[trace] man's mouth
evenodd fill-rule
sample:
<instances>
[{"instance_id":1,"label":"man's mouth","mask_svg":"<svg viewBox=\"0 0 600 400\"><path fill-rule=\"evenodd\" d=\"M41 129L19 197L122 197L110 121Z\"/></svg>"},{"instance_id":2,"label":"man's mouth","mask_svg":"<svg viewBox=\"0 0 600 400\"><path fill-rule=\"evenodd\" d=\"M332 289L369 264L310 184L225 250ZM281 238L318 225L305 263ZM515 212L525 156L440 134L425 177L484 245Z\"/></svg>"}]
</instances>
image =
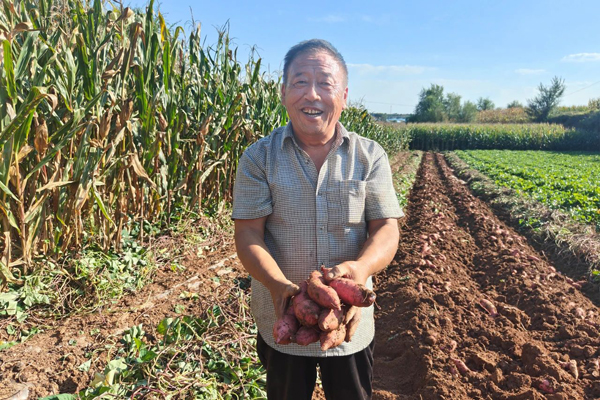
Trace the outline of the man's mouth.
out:
<instances>
[{"instance_id":1,"label":"man's mouth","mask_svg":"<svg viewBox=\"0 0 600 400\"><path fill-rule=\"evenodd\" d=\"M312 117L321 115L322 113L323 115L323 111L317 109L311 108L304 108L300 110L304 113L304 114Z\"/></svg>"}]
</instances>

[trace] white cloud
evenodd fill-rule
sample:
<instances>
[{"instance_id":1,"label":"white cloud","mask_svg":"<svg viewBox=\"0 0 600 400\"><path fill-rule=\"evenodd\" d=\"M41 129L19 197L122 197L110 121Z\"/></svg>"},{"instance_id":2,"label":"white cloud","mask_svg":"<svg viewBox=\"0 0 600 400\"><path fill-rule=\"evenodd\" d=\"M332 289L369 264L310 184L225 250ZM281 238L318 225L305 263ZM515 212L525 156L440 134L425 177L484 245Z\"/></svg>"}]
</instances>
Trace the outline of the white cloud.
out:
<instances>
[{"instance_id":1,"label":"white cloud","mask_svg":"<svg viewBox=\"0 0 600 400\"><path fill-rule=\"evenodd\" d=\"M600 53L576 53L578 54L573 54L563 57L561 61L568 62L587 62L600 61Z\"/></svg>"},{"instance_id":2,"label":"white cloud","mask_svg":"<svg viewBox=\"0 0 600 400\"><path fill-rule=\"evenodd\" d=\"M546 72L546 70L542 69L530 69L522 68L514 71L516 73L520 75L537 75L542 74Z\"/></svg>"},{"instance_id":3,"label":"white cloud","mask_svg":"<svg viewBox=\"0 0 600 400\"><path fill-rule=\"evenodd\" d=\"M360 75L389 74L397 74L410 75L421 74L429 70L433 70L435 68L422 66L404 65L382 65L360 64L347 64L351 71L356 71Z\"/></svg>"},{"instance_id":4,"label":"white cloud","mask_svg":"<svg viewBox=\"0 0 600 400\"><path fill-rule=\"evenodd\" d=\"M360 15L359 19L363 22L378 25L385 25L389 23L390 21L390 15L382 15L378 16L366 15Z\"/></svg>"},{"instance_id":5,"label":"white cloud","mask_svg":"<svg viewBox=\"0 0 600 400\"><path fill-rule=\"evenodd\" d=\"M339 15L335 15L331 14L333 15L328 15L324 17L314 18L309 18L308 20L312 22L334 23L338 23L343 22L347 19L344 17Z\"/></svg>"}]
</instances>

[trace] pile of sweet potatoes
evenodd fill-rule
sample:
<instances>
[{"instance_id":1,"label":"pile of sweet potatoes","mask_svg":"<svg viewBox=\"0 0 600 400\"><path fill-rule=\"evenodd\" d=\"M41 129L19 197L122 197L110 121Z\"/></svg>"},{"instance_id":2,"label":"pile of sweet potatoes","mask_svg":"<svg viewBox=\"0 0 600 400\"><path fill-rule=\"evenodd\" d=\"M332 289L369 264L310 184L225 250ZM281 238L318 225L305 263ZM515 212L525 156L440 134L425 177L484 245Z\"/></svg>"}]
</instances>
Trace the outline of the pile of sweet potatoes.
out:
<instances>
[{"instance_id":1,"label":"pile of sweet potatoes","mask_svg":"<svg viewBox=\"0 0 600 400\"><path fill-rule=\"evenodd\" d=\"M327 283L320 271L314 270L306 281L301 282L300 287L301 291L291 299L290 303L284 315L275 322L273 329L273 333L276 343L281 344L297 343L304 346L320 341L320 346L323 351L337 346L346 341L346 323L353 319L357 307L367 307L373 304L375 300L375 293L364 286L346 278L337 278Z\"/></svg>"}]
</instances>

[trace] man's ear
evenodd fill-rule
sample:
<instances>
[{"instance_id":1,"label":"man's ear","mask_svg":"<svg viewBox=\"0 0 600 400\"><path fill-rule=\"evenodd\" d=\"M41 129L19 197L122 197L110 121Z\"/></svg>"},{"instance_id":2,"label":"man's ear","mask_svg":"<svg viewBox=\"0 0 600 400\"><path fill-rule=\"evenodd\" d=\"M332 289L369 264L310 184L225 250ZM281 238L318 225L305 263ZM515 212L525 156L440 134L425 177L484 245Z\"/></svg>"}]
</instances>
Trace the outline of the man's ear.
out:
<instances>
[{"instance_id":1,"label":"man's ear","mask_svg":"<svg viewBox=\"0 0 600 400\"><path fill-rule=\"evenodd\" d=\"M347 108L348 92L348 87L346 87L344 91L343 98L344 102L343 107L343 109L345 109Z\"/></svg>"},{"instance_id":2,"label":"man's ear","mask_svg":"<svg viewBox=\"0 0 600 400\"><path fill-rule=\"evenodd\" d=\"M280 96L281 96L280 100L283 104L285 96L285 83L282 83L281 85L280 92Z\"/></svg>"}]
</instances>

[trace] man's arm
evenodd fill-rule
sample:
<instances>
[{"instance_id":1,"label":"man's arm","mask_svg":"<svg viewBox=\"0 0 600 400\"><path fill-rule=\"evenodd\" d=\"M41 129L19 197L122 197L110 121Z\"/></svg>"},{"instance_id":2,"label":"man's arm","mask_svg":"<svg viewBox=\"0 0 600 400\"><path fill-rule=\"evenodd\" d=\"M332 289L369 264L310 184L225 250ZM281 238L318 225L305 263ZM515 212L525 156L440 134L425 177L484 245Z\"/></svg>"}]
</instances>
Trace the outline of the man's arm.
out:
<instances>
[{"instance_id":1,"label":"man's arm","mask_svg":"<svg viewBox=\"0 0 600 400\"><path fill-rule=\"evenodd\" d=\"M267 217L246 220L238 219L235 220L235 243L238 256L244 267L252 277L260 282L270 291L275 309L276 317L279 318L284 312L290 297L296 294L300 291L299 287L287 279L269 252L264 241L264 230Z\"/></svg>"},{"instance_id":2,"label":"man's arm","mask_svg":"<svg viewBox=\"0 0 600 400\"><path fill-rule=\"evenodd\" d=\"M331 268L325 276L326 280L331 280L335 278L343 276L352 279L358 283L365 284L369 276L373 275L385 268L392 260L398 248L399 236L398 222L395 218L368 220L368 230L369 236L355 261L347 261Z\"/></svg>"}]
</instances>

